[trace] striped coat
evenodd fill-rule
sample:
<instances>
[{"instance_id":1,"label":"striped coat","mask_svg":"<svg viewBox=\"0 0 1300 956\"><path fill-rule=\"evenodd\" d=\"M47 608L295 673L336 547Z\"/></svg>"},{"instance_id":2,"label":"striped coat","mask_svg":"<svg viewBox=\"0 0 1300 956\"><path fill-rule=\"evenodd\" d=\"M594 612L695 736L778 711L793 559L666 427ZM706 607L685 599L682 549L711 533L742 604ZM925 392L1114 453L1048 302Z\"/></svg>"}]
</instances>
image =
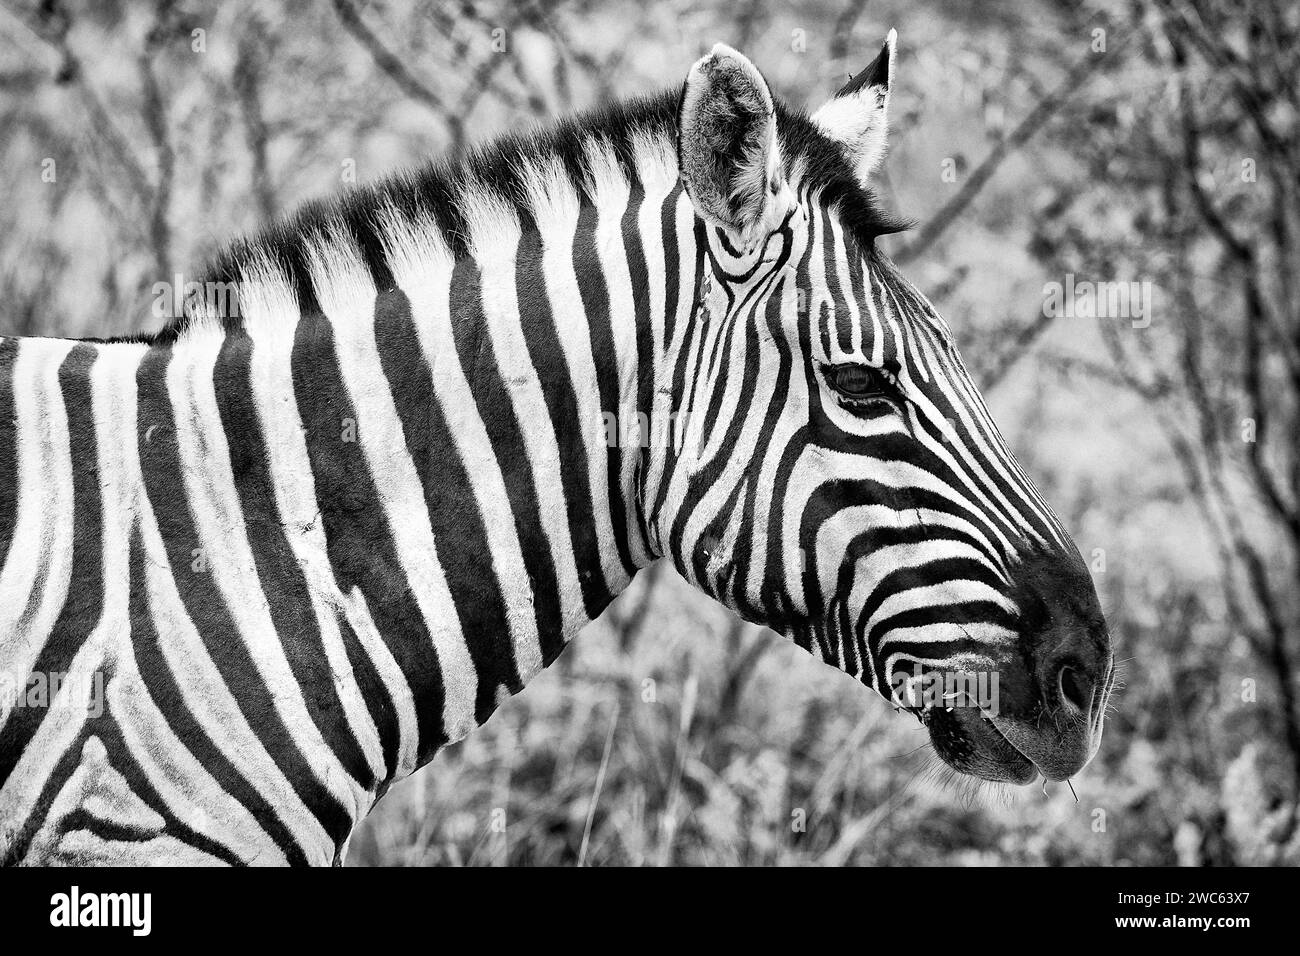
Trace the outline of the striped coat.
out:
<instances>
[{"instance_id":1,"label":"striped coat","mask_svg":"<svg viewBox=\"0 0 1300 956\"><path fill-rule=\"evenodd\" d=\"M918 712L953 767L992 780L1064 779L1094 752L1110 678L1108 638L1077 550L1004 446L936 313L873 246L898 225L878 210L868 179L882 154L893 37L879 59L811 118L778 105L749 61L721 45L695 65L682 89L570 121L535 137L504 139L457 165L434 165L318 205L231 247L210 266L182 316L153 338L105 342L0 339L0 666L0 818L0 860L11 862L327 863L341 859L351 829L388 787L481 723L555 656L646 564L664 555L696 586ZM937 708L896 692L906 668L993 668L1012 689L998 710Z\"/></svg>"}]
</instances>

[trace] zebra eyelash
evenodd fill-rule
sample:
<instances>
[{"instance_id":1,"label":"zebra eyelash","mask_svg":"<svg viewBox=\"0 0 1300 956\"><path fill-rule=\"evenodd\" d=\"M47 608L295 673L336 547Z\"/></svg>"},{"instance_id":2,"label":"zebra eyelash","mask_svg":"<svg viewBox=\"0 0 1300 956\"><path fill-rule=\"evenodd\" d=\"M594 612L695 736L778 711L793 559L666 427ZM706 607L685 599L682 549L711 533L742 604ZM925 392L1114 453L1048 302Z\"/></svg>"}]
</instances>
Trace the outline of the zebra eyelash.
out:
<instances>
[{"instance_id":1,"label":"zebra eyelash","mask_svg":"<svg viewBox=\"0 0 1300 956\"><path fill-rule=\"evenodd\" d=\"M880 367L864 362L846 362L821 365L822 377L840 405L851 412L887 409L900 412L905 396L896 370L890 366ZM848 392L842 380L845 374L855 373L867 373L868 379L875 378L877 390L871 393L855 394Z\"/></svg>"}]
</instances>

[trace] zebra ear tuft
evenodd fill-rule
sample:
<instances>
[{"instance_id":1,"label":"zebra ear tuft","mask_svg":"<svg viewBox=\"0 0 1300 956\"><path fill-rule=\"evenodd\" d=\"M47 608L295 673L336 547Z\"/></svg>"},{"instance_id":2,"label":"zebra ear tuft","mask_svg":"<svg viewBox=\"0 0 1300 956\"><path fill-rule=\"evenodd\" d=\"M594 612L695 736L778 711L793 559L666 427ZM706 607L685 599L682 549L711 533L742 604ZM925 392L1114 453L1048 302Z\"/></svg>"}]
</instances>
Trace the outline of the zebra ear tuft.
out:
<instances>
[{"instance_id":1,"label":"zebra ear tuft","mask_svg":"<svg viewBox=\"0 0 1300 956\"><path fill-rule=\"evenodd\" d=\"M780 163L774 103L766 81L750 61L736 50L719 43L693 66L685 82L679 107L678 158L682 182L700 217L748 240L763 224L775 197L783 194L784 176Z\"/></svg>"},{"instance_id":2,"label":"zebra ear tuft","mask_svg":"<svg viewBox=\"0 0 1300 956\"><path fill-rule=\"evenodd\" d=\"M892 89L896 59L896 31L891 29L879 54L872 63L846 83L830 100L814 113L812 119L822 133L838 143L852 166L859 181L865 186L883 158L886 146L888 101Z\"/></svg>"}]
</instances>

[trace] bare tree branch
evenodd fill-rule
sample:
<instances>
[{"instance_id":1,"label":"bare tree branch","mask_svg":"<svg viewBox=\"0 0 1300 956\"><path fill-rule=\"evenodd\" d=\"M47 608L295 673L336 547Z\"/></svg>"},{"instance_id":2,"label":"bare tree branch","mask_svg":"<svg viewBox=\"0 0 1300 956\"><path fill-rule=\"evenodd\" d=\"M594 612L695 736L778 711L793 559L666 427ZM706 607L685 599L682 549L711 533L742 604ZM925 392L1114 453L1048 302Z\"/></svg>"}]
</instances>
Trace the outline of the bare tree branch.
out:
<instances>
[{"instance_id":1,"label":"bare tree branch","mask_svg":"<svg viewBox=\"0 0 1300 956\"><path fill-rule=\"evenodd\" d=\"M454 149L464 140L464 128L460 117L451 112L441 96L413 75L399 56L392 52L364 22L359 12L350 0L332 0L333 5L344 27L370 54L377 67L394 81L406 96L428 107L446 125Z\"/></svg>"},{"instance_id":2,"label":"bare tree branch","mask_svg":"<svg viewBox=\"0 0 1300 956\"><path fill-rule=\"evenodd\" d=\"M999 385L1020 360L1024 358L1055 320L1055 314L1044 310L1037 314L1019 328L1013 337L1010 345L1002 349L993 361L980 375L980 388L986 393Z\"/></svg>"},{"instance_id":3,"label":"bare tree branch","mask_svg":"<svg viewBox=\"0 0 1300 956\"><path fill-rule=\"evenodd\" d=\"M154 11L154 20L147 34L144 46L137 59L144 94L142 112L157 162L157 181L150 202L150 239L158 277L168 277L172 274L171 251L171 236L169 219L175 163L175 152L171 144L167 115L155 62L165 44L170 28L169 18L173 4L172 0L157 0Z\"/></svg>"},{"instance_id":4,"label":"bare tree branch","mask_svg":"<svg viewBox=\"0 0 1300 956\"><path fill-rule=\"evenodd\" d=\"M913 240L891 255L895 262L904 265L916 259L931 247L961 215L987 184L1005 160L1029 141L1082 86L1087 78L1123 46L1122 39L1106 54L1087 53L1071 67L1065 78L1026 115L1010 134L1000 141L968 176L956 194L926 221Z\"/></svg>"},{"instance_id":5,"label":"bare tree branch","mask_svg":"<svg viewBox=\"0 0 1300 956\"><path fill-rule=\"evenodd\" d=\"M252 186L260 217L264 220L270 220L276 212L275 193L270 178L268 163L269 132L265 121L261 93L261 77L266 62L263 34L263 26L259 18L253 17L239 39L233 80L245 137L252 160Z\"/></svg>"},{"instance_id":6,"label":"bare tree branch","mask_svg":"<svg viewBox=\"0 0 1300 956\"><path fill-rule=\"evenodd\" d=\"M86 80L84 67L67 39L73 20L59 0L51 0L42 6L36 18L30 19L20 10L14 9L9 0L4 1L11 15L56 52L61 59L55 82L74 88L88 114L97 134L95 140L105 143L116 165L120 168L137 199L146 204L150 203L153 193L148 177L130 145L130 139L114 121L97 94Z\"/></svg>"}]
</instances>

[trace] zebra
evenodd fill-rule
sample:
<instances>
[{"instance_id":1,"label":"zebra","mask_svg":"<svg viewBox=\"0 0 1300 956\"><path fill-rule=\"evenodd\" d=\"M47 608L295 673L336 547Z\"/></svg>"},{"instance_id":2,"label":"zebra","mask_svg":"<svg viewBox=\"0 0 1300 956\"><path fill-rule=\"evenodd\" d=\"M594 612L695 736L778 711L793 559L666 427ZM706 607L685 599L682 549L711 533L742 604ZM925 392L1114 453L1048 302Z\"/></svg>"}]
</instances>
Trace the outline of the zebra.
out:
<instances>
[{"instance_id":1,"label":"zebra","mask_svg":"<svg viewBox=\"0 0 1300 956\"><path fill-rule=\"evenodd\" d=\"M0 339L0 755L0 859L7 863L340 864L354 827L387 789L477 727L551 661L645 567L659 559L742 618L767 626L919 717L943 762L971 777L1015 784L1068 780L1096 754L1114 671L1110 640L1088 569L1072 539L1008 450L939 315L875 244L905 225L883 210L870 184L884 153L897 38L891 30L877 58L812 114L782 104L747 57L718 43L675 89L618 103L309 205L218 253L204 275L236 295L222 304L195 297L156 334L116 340ZM923 693L925 679L952 673L996 675L997 701Z\"/></svg>"}]
</instances>

